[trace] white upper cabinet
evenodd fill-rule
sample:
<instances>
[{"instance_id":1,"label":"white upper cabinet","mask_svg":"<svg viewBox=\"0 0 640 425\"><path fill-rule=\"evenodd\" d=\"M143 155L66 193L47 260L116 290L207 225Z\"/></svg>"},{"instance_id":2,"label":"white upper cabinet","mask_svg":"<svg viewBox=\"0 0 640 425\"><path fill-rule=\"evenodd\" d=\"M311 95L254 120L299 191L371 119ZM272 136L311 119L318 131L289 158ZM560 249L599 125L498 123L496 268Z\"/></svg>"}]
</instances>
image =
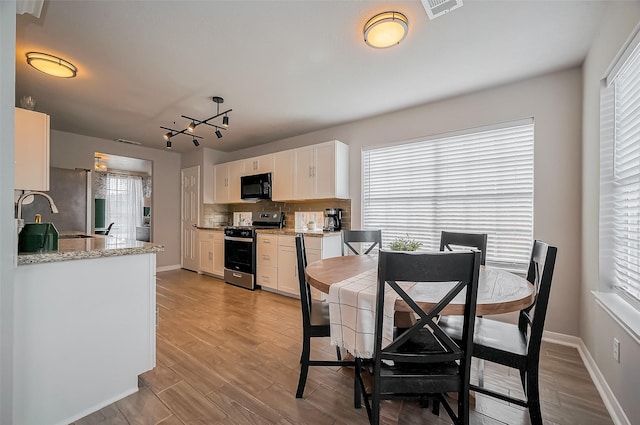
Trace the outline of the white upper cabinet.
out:
<instances>
[{"instance_id":1,"label":"white upper cabinet","mask_svg":"<svg viewBox=\"0 0 640 425\"><path fill-rule=\"evenodd\" d=\"M243 175L248 175L261 174L266 173L273 172L274 168L274 154L268 154L243 160L244 164L244 170Z\"/></svg>"},{"instance_id":2,"label":"white upper cabinet","mask_svg":"<svg viewBox=\"0 0 640 425\"><path fill-rule=\"evenodd\" d=\"M288 151L279 152L274 154L274 169L272 177L272 201L285 201L293 199L293 192L294 180L293 172L294 150L286 150Z\"/></svg>"},{"instance_id":3,"label":"white upper cabinet","mask_svg":"<svg viewBox=\"0 0 640 425\"><path fill-rule=\"evenodd\" d=\"M246 164L244 160L240 160L229 163L229 203L237 203L242 202L241 195L241 176L245 174L245 166Z\"/></svg>"},{"instance_id":4,"label":"white upper cabinet","mask_svg":"<svg viewBox=\"0 0 640 425\"><path fill-rule=\"evenodd\" d=\"M218 164L214 166L214 203L229 203L229 163L224 163L222 164Z\"/></svg>"},{"instance_id":5,"label":"white upper cabinet","mask_svg":"<svg viewBox=\"0 0 640 425\"><path fill-rule=\"evenodd\" d=\"M214 165L214 203L237 203L241 202L240 182L240 177L244 175L245 165L245 160L240 160L236 161Z\"/></svg>"},{"instance_id":6,"label":"white upper cabinet","mask_svg":"<svg viewBox=\"0 0 640 425\"><path fill-rule=\"evenodd\" d=\"M272 172L272 201L281 201L325 199L349 199L349 146L336 140L314 145L217 165L214 166L215 182L214 203L236 203L241 202L240 181L241 176Z\"/></svg>"},{"instance_id":7,"label":"white upper cabinet","mask_svg":"<svg viewBox=\"0 0 640 425\"><path fill-rule=\"evenodd\" d=\"M349 197L348 160L349 151L348 146L338 141L328 142L297 149L294 156L294 200L336 198L345 199Z\"/></svg>"},{"instance_id":8,"label":"white upper cabinet","mask_svg":"<svg viewBox=\"0 0 640 425\"><path fill-rule=\"evenodd\" d=\"M32 190L49 191L50 146L50 117L46 114L19 108L15 108L14 158L15 162L14 178L15 178L14 188L18 190Z\"/></svg>"}]
</instances>

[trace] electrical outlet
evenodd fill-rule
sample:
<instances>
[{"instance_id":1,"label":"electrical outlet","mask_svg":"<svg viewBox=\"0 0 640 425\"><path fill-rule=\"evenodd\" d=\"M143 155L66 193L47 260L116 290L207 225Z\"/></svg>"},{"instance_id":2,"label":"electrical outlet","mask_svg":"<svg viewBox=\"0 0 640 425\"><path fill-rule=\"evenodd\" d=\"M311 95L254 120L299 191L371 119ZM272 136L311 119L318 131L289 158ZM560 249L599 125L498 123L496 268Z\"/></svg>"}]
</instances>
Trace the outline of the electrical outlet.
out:
<instances>
[{"instance_id":1,"label":"electrical outlet","mask_svg":"<svg viewBox=\"0 0 640 425\"><path fill-rule=\"evenodd\" d=\"M618 339L614 338L613 341L613 357L615 361L619 363L620 361L620 343Z\"/></svg>"}]
</instances>

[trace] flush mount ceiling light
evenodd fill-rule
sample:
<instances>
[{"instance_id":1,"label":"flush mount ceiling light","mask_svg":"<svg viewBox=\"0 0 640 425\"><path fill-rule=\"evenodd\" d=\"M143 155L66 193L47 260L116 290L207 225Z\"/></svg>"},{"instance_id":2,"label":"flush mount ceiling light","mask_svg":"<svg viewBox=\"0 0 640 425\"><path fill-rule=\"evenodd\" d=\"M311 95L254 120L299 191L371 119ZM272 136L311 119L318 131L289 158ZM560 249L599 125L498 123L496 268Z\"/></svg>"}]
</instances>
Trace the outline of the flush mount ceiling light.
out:
<instances>
[{"instance_id":1,"label":"flush mount ceiling light","mask_svg":"<svg viewBox=\"0 0 640 425\"><path fill-rule=\"evenodd\" d=\"M400 43L406 36L408 32L408 20L406 16L400 12L388 11L376 15L367 21L363 29L365 43L370 46L376 48L386 48Z\"/></svg>"},{"instance_id":2,"label":"flush mount ceiling light","mask_svg":"<svg viewBox=\"0 0 640 425\"><path fill-rule=\"evenodd\" d=\"M220 104L224 102L224 98L217 96L215 96L210 99L217 105L217 111L215 115L204 120L200 120L184 115L180 117L190 120L189 126L182 130L178 130L171 128L161 126L160 128L169 131L162 136L167 142L167 148L171 148L171 138L180 134L184 134L192 137L192 142L197 148L200 144L197 139L202 139L203 137L193 134L196 128L197 127L202 124L214 127L216 131L214 133L218 139L223 137L221 130L227 130L229 125L229 118L228 114L233 111L230 109L220 112ZM216 124L214 123L216 119L222 117L221 124L218 120Z\"/></svg>"},{"instance_id":3,"label":"flush mount ceiling light","mask_svg":"<svg viewBox=\"0 0 640 425\"><path fill-rule=\"evenodd\" d=\"M77 74L77 69L74 65L67 61L58 57L44 53L36 52L28 52L26 55L28 64L39 71L52 76L63 78L74 78Z\"/></svg>"}]
</instances>

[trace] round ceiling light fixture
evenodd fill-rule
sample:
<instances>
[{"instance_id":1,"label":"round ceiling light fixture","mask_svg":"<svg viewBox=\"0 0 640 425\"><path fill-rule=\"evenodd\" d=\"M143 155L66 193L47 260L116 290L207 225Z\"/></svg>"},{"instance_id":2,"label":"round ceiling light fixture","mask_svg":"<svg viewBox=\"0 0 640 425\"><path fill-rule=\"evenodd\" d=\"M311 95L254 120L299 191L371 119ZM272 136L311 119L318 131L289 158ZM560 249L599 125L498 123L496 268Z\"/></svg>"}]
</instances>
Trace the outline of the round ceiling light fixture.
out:
<instances>
[{"instance_id":1,"label":"round ceiling light fixture","mask_svg":"<svg viewBox=\"0 0 640 425\"><path fill-rule=\"evenodd\" d=\"M26 55L28 64L39 71L52 76L63 78L74 78L77 74L77 68L69 62L61 58L44 53L36 52L28 52Z\"/></svg>"},{"instance_id":2,"label":"round ceiling light fixture","mask_svg":"<svg viewBox=\"0 0 640 425\"><path fill-rule=\"evenodd\" d=\"M400 43L406 36L408 32L408 20L406 16L400 12L388 11L376 15L367 21L364 27L364 39L366 44L375 48L386 48Z\"/></svg>"}]
</instances>

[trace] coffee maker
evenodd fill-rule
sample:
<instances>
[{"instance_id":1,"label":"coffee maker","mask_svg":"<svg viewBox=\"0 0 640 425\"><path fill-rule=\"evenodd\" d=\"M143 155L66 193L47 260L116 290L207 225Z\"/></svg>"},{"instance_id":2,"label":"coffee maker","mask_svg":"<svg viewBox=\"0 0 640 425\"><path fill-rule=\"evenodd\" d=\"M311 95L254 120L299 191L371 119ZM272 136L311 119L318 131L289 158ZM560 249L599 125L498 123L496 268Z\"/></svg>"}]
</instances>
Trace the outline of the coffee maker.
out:
<instances>
[{"instance_id":1,"label":"coffee maker","mask_svg":"<svg viewBox=\"0 0 640 425\"><path fill-rule=\"evenodd\" d=\"M326 220L326 230L331 231L340 231L342 222L342 209L338 208L325 208Z\"/></svg>"}]
</instances>

